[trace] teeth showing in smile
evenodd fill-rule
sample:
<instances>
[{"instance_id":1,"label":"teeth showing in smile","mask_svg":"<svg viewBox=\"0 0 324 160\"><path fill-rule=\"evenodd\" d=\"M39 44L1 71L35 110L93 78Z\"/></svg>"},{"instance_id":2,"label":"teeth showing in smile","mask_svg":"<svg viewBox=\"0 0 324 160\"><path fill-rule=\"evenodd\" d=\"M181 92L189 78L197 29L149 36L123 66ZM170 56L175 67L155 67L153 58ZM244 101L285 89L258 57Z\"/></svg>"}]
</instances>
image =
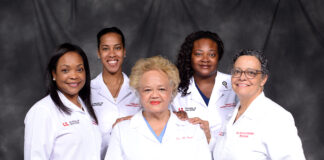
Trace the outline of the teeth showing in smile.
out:
<instances>
[{"instance_id":1,"label":"teeth showing in smile","mask_svg":"<svg viewBox=\"0 0 324 160\"><path fill-rule=\"evenodd\" d=\"M242 87L247 87L249 85L245 84L237 84L237 86Z\"/></svg>"},{"instance_id":2,"label":"teeth showing in smile","mask_svg":"<svg viewBox=\"0 0 324 160\"><path fill-rule=\"evenodd\" d=\"M69 86L73 87L77 87L78 85L78 83L69 83Z\"/></svg>"},{"instance_id":3,"label":"teeth showing in smile","mask_svg":"<svg viewBox=\"0 0 324 160\"><path fill-rule=\"evenodd\" d=\"M112 60L107 62L109 63L107 64L112 64L113 65L117 63L117 60Z\"/></svg>"}]
</instances>

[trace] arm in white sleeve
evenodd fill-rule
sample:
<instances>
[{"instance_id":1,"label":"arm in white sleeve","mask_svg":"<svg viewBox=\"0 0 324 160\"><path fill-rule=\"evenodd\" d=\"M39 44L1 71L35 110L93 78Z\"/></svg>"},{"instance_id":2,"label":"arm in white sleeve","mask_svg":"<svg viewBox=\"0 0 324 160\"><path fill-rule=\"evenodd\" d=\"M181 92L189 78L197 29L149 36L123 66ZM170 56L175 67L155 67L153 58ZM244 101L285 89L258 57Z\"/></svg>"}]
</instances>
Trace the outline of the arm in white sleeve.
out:
<instances>
[{"instance_id":1,"label":"arm in white sleeve","mask_svg":"<svg viewBox=\"0 0 324 160\"><path fill-rule=\"evenodd\" d=\"M305 158L303 150L301 141L298 135L297 129L295 125L294 120L291 114L287 112L285 113L287 114L282 114L278 117L274 117L272 122L268 124L269 128L265 130L265 144L267 148L268 153L272 160L279 160L283 159L288 160L305 160Z\"/></svg>"},{"instance_id":2,"label":"arm in white sleeve","mask_svg":"<svg viewBox=\"0 0 324 160\"><path fill-rule=\"evenodd\" d=\"M195 137L197 137L197 145L196 143L197 152L196 159L203 160L210 160L212 159L211 152L209 148L205 134L202 129L199 128L201 127L199 127L196 132Z\"/></svg>"},{"instance_id":3,"label":"arm in white sleeve","mask_svg":"<svg viewBox=\"0 0 324 160\"><path fill-rule=\"evenodd\" d=\"M117 125L113 128L109 143L107 152L106 153L105 160L123 160L123 152L121 148L121 138L119 124L115 124Z\"/></svg>"},{"instance_id":4,"label":"arm in white sleeve","mask_svg":"<svg viewBox=\"0 0 324 160\"><path fill-rule=\"evenodd\" d=\"M25 120L25 126L24 149L24 159L27 160L45 160L50 159L51 153L53 148L54 140L54 134L53 125L51 117L51 114L48 109L47 109L43 107L33 107L27 114Z\"/></svg>"}]
</instances>

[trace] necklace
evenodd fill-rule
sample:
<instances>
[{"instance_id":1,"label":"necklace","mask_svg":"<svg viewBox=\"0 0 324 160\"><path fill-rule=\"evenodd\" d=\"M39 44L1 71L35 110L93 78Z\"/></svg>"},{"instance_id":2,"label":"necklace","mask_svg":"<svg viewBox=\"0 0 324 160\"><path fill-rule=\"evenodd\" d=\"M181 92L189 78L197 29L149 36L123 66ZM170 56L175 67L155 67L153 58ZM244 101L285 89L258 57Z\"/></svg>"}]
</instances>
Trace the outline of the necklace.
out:
<instances>
[{"instance_id":1,"label":"necklace","mask_svg":"<svg viewBox=\"0 0 324 160\"><path fill-rule=\"evenodd\" d=\"M119 85L118 84L118 88L113 96L113 97L115 100L116 102L118 94L123 83L123 79L124 80L122 76L122 80L121 78Z\"/></svg>"},{"instance_id":2,"label":"necklace","mask_svg":"<svg viewBox=\"0 0 324 160\"><path fill-rule=\"evenodd\" d=\"M123 76L122 76L119 81L118 84L115 84L115 85L110 82L108 82L104 80L104 82L106 85L108 89L115 101L117 100L117 97L122 85L124 80ZM118 86L118 87L116 90L114 86L118 85L116 86Z\"/></svg>"}]
</instances>

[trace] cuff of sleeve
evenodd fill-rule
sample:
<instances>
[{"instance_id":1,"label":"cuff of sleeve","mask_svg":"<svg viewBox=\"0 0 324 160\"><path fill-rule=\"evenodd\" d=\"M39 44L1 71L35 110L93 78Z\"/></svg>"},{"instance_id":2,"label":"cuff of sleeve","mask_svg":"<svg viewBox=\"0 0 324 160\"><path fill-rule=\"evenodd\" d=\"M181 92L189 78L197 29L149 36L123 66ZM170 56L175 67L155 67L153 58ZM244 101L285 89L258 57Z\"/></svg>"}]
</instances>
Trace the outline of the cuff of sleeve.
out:
<instances>
[{"instance_id":1,"label":"cuff of sleeve","mask_svg":"<svg viewBox=\"0 0 324 160\"><path fill-rule=\"evenodd\" d=\"M216 142L216 140L213 136L210 138L209 147L210 151L213 152Z\"/></svg>"}]
</instances>

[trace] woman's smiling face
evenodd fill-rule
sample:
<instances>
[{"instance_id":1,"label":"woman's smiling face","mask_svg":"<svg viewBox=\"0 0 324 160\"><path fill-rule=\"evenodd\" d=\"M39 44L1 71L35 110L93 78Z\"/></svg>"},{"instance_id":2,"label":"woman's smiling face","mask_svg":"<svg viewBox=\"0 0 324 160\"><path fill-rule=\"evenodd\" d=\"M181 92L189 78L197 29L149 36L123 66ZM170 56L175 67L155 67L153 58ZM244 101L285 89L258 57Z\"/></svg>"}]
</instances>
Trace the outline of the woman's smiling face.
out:
<instances>
[{"instance_id":1,"label":"woman's smiling face","mask_svg":"<svg viewBox=\"0 0 324 160\"><path fill-rule=\"evenodd\" d=\"M172 97L172 89L170 81L167 75L167 74L162 71L158 70L152 70L144 73L141 78L139 82L139 86L138 91L140 96L140 100L145 112L148 113L154 113L152 114L159 113L168 112L168 107L171 101Z\"/></svg>"},{"instance_id":2,"label":"woman's smiling face","mask_svg":"<svg viewBox=\"0 0 324 160\"><path fill-rule=\"evenodd\" d=\"M58 89L68 98L75 97L73 96L78 96L80 90L84 87L86 79L86 73L84 67L84 63L82 58L78 53L71 51L66 53L61 57L60 57L57 63L56 69L57 70L52 72L53 78L55 79Z\"/></svg>"},{"instance_id":3,"label":"woman's smiling face","mask_svg":"<svg viewBox=\"0 0 324 160\"><path fill-rule=\"evenodd\" d=\"M253 99L257 97L263 90L263 86L264 86L267 80L267 76L263 76L262 74L258 74L253 78L247 78L247 77L244 72L243 74L242 72L241 76L237 77L232 76L231 80L232 86L233 89L240 99L240 100L245 99ZM261 70L261 64L259 60L254 56L246 55L242 56L240 56L235 62L233 68L233 70L247 71L247 70L251 71L260 72Z\"/></svg>"},{"instance_id":4,"label":"woman's smiling face","mask_svg":"<svg viewBox=\"0 0 324 160\"><path fill-rule=\"evenodd\" d=\"M98 57L100 58L103 65L104 69L105 70L110 73L113 74L117 72L121 72L122 70L122 66L124 58L125 54L126 56L126 51L122 42L122 38L119 34L112 32L104 34L100 39L100 42L98 52Z\"/></svg>"},{"instance_id":5,"label":"woman's smiling face","mask_svg":"<svg viewBox=\"0 0 324 160\"><path fill-rule=\"evenodd\" d=\"M191 57L191 64L194 71L194 75L196 76L203 77L208 77L213 75L217 73L217 69L219 56L218 51L218 46L216 42L208 38L202 38L195 41L194 42Z\"/></svg>"}]
</instances>

